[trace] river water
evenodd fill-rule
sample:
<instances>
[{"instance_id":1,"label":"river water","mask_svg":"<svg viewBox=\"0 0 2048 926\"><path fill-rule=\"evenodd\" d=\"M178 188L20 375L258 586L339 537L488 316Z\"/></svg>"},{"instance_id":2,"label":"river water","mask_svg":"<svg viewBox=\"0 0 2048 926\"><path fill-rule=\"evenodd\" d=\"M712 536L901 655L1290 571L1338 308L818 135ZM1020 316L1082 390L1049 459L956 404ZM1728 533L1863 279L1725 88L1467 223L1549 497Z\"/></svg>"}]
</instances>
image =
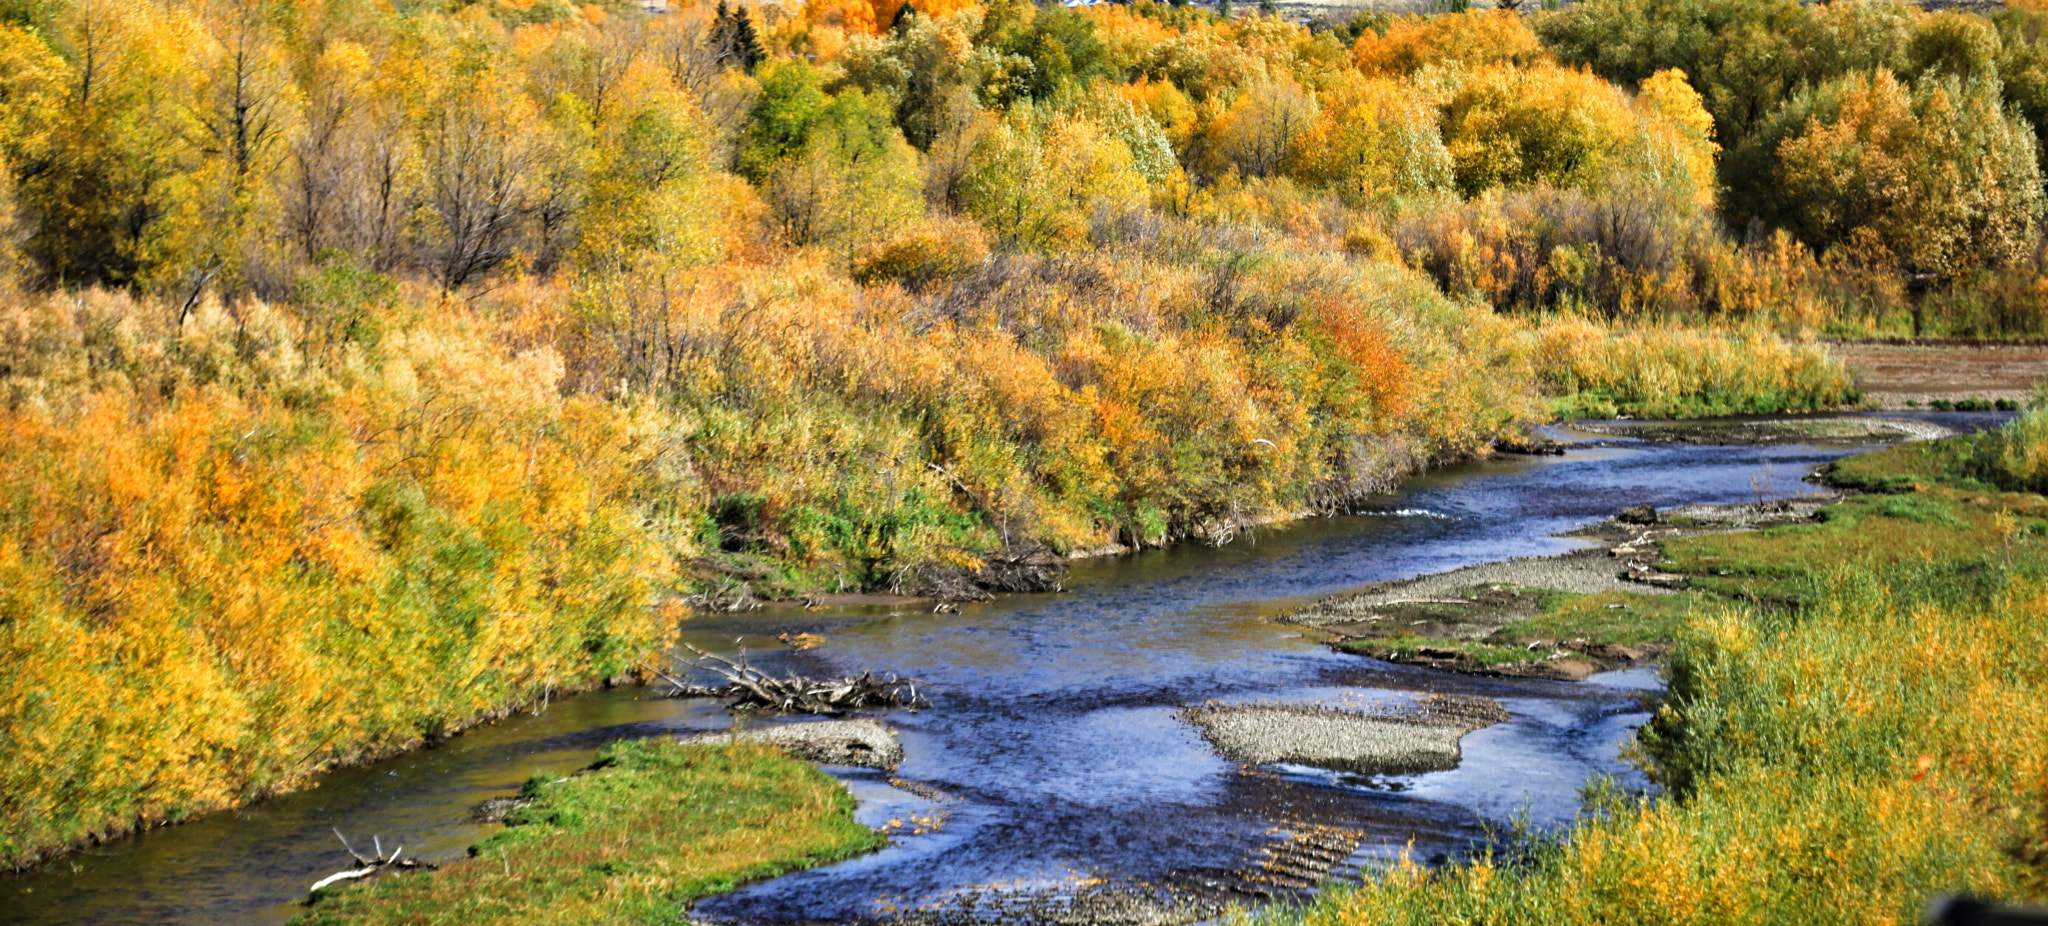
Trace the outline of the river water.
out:
<instances>
[{"instance_id":1,"label":"river water","mask_svg":"<svg viewBox=\"0 0 2048 926\"><path fill-rule=\"evenodd\" d=\"M1596 773L1642 784L1617 752L1646 716L1642 692L1658 684L1650 670L1611 673L1586 683L1470 678L1335 653L1274 616L1345 588L1506 558L1568 551L1576 542L1557 537L1631 504L1726 503L1814 491L1801 480L1817 466L1859 447L1702 447L1606 440L1578 443L1563 457L1509 458L1418 477L1359 513L1273 528L1221 548L1190 546L1077 565L1063 594L1013 597L937 615L910 608L780 610L694 619L684 626L693 645L728 653L744 642L757 664L818 675L889 671L922 680L934 706L881 716L901 734L908 757L894 775L835 769L859 798L862 822L906 824L888 847L859 859L766 882L699 903L695 916L716 923L830 923L913 917L927 922L1022 921L1083 903L1126 912L1289 886L1272 875L1318 853L1339 873L1410 852L1423 861L1455 855L1513 819L1554 827L1577 813L1579 787ZM81 852L24 875L0 877L0 923L277 924L291 918L309 883L344 866L337 829L360 847L375 838L427 858L453 858L492 827L468 821L474 803L513 792L529 775L569 773L610 740L726 727L722 710L634 689L583 694L470 732L433 749L326 776L316 788ZM1453 771L1369 780L1297 767L1243 769L1219 757L1175 712L1202 701L1313 701L1341 706L1399 701L1438 691L1498 698L1513 718L1465 737L1463 764ZM796 653L773 641L784 630L822 634L826 645ZM1917 415L1967 429L1997 420L1981 414Z\"/></svg>"}]
</instances>

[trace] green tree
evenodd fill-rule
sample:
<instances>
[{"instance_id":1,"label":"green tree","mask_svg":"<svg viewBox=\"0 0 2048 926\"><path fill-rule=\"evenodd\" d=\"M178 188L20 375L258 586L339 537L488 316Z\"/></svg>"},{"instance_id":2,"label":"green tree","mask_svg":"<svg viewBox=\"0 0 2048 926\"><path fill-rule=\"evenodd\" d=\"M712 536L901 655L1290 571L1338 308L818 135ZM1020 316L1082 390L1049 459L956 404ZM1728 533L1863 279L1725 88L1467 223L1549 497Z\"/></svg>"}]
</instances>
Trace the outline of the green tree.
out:
<instances>
[{"instance_id":1,"label":"green tree","mask_svg":"<svg viewBox=\"0 0 2048 926\"><path fill-rule=\"evenodd\" d=\"M1080 247L1087 242L1088 220L1093 209L1127 207L1142 200L1146 181L1123 141L1090 120L1069 114L1054 114L1036 107L1018 107L1000 122L979 136L961 185L961 204L1008 248L1056 250Z\"/></svg>"},{"instance_id":2,"label":"green tree","mask_svg":"<svg viewBox=\"0 0 2048 926\"><path fill-rule=\"evenodd\" d=\"M1903 72L1915 78L1950 75L1966 80L1996 76L2002 51L2000 35L1990 21L1981 16L1951 11L1928 17L1914 31L1907 45L1908 68Z\"/></svg>"},{"instance_id":3,"label":"green tree","mask_svg":"<svg viewBox=\"0 0 2048 926\"><path fill-rule=\"evenodd\" d=\"M822 76L816 68L803 61L785 61L773 64L760 75L761 88L748 121L738 160L741 172L759 184L783 158L802 148L814 125L830 100L824 89Z\"/></svg>"},{"instance_id":4,"label":"green tree","mask_svg":"<svg viewBox=\"0 0 2048 926\"><path fill-rule=\"evenodd\" d=\"M978 109L975 102L975 49L958 21L941 22L925 16L912 16L883 38L859 38L851 43L838 61L845 73L844 84L893 101L894 119L908 140L919 149L928 149L940 135L968 120Z\"/></svg>"},{"instance_id":5,"label":"green tree","mask_svg":"<svg viewBox=\"0 0 2048 926\"><path fill-rule=\"evenodd\" d=\"M799 244L827 246L849 264L860 244L885 239L922 209L922 181L916 154L895 127L888 101L854 89L848 89L819 110L800 149L775 164L764 191L778 221L789 238Z\"/></svg>"},{"instance_id":6,"label":"green tree","mask_svg":"<svg viewBox=\"0 0 2048 926\"><path fill-rule=\"evenodd\" d=\"M1664 69L1677 68L1687 73L1715 120L1716 136L1732 147L1801 88L1855 70L1902 69L1914 11L1904 4L1850 3L1804 6L1795 0L1584 0L1559 15L1540 19L1538 29L1546 44L1566 63L1585 65L1604 78L1633 85Z\"/></svg>"},{"instance_id":7,"label":"green tree","mask_svg":"<svg viewBox=\"0 0 2048 926\"><path fill-rule=\"evenodd\" d=\"M1067 82L1083 83L1111 72L1108 49L1096 30L1093 18L1082 12L1055 6L1025 18L1015 9L1006 9L999 15L992 11L977 41L997 53L1020 56L1033 65L1021 89L1033 99L1048 99Z\"/></svg>"},{"instance_id":8,"label":"green tree","mask_svg":"<svg viewBox=\"0 0 2048 926\"><path fill-rule=\"evenodd\" d=\"M749 7L743 5L735 10L729 6L727 0L719 1L706 41L720 66L737 68L750 73L765 59L766 54L760 43Z\"/></svg>"}]
</instances>

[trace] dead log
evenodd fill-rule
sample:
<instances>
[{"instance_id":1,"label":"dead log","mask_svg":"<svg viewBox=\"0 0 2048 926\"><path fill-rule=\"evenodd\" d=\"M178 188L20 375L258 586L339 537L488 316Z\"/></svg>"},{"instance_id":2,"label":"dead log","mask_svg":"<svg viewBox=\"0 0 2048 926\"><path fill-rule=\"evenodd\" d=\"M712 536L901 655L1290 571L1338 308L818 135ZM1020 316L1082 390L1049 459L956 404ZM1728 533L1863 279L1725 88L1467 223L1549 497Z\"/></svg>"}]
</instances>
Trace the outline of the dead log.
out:
<instances>
[{"instance_id":1,"label":"dead log","mask_svg":"<svg viewBox=\"0 0 2048 926\"><path fill-rule=\"evenodd\" d=\"M373 836L373 854L367 857L356 851L336 828L335 834L353 860L355 866L320 879L309 888L309 895L335 885L401 871L431 870L438 866L413 858L402 858L403 846L396 847L387 855L381 848L381 837Z\"/></svg>"},{"instance_id":2,"label":"dead log","mask_svg":"<svg viewBox=\"0 0 2048 926\"><path fill-rule=\"evenodd\" d=\"M671 697L711 697L727 700L729 709L744 709L837 716L851 710L874 708L916 708L927 704L919 694L915 680L894 676L878 677L871 673L841 679L807 679L794 674L782 679L748 665L742 648L737 660L718 655L684 644L697 658L693 666L726 680L723 686L695 686L672 674L654 667L643 667L669 684Z\"/></svg>"}]
</instances>

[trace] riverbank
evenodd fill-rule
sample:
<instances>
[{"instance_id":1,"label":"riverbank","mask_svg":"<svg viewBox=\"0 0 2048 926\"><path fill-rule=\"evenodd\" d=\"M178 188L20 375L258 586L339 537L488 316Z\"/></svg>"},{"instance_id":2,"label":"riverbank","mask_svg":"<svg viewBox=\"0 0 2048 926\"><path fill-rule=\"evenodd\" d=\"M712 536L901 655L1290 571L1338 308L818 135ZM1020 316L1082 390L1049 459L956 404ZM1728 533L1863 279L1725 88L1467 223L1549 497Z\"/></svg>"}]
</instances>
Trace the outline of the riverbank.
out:
<instances>
[{"instance_id":1,"label":"riverbank","mask_svg":"<svg viewBox=\"0 0 2048 926\"><path fill-rule=\"evenodd\" d=\"M1659 540L1660 566L1714 597L1687 612L1668 657L1671 691L1640 745L1663 795L1650 800L1596 787L1585 817L1559 836L1434 869L1403 860L1354 887L1330 890L1305 910L1271 912L1259 920L1287 924L1485 922L1512 924L1732 922L1870 923L1912 921L1933 895L1956 892L2018 901L2048 895L2048 695L2048 626L2038 620L2048 601L2048 498L2013 490L2014 473L1982 450L2030 433L2024 423L2009 432L1902 447L1841 462L1830 477L1874 492L1836 502L1805 523Z\"/></svg>"},{"instance_id":2,"label":"riverbank","mask_svg":"<svg viewBox=\"0 0 2048 926\"><path fill-rule=\"evenodd\" d=\"M628 740L607 747L587 771L558 780L534 779L523 790L502 831L477 843L468 857L431 872L380 877L374 884L344 886L320 891L297 926L336 924L506 924L541 923L674 924L692 900L752 881L850 857L882 845L885 837L853 821L853 799L839 782L772 747L742 743L700 745Z\"/></svg>"}]
</instances>

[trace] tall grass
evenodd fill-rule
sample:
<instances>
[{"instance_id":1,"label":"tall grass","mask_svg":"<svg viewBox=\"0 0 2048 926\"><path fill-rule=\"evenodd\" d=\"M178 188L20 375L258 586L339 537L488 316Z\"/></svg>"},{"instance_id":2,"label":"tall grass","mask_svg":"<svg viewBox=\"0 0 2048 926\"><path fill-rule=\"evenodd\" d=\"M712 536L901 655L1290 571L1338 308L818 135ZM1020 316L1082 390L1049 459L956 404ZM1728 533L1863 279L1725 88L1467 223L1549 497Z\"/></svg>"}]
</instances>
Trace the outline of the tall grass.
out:
<instances>
[{"instance_id":1,"label":"tall grass","mask_svg":"<svg viewBox=\"0 0 2048 926\"><path fill-rule=\"evenodd\" d=\"M1840 365L1818 344L1787 341L1756 325L1726 331L1659 325L1605 327L1580 318L1564 317L1548 319L1535 330L1534 361L1559 414L1570 417L1611 417L1619 413L1645 417L1686 417L1821 410L1855 402L1856 394Z\"/></svg>"},{"instance_id":2,"label":"tall grass","mask_svg":"<svg viewBox=\"0 0 2048 926\"><path fill-rule=\"evenodd\" d=\"M1980 437L1969 467L1972 474L2005 488L2033 492L2048 492L2048 404L2038 397L2025 413L2004 427Z\"/></svg>"},{"instance_id":3,"label":"tall grass","mask_svg":"<svg viewBox=\"0 0 2048 926\"><path fill-rule=\"evenodd\" d=\"M1649 802L1609 794L1592 805L1594 813L1554 843L1433 871L1406 863L1356 888L1331 890L1306 912L1270 919L1316 923L1911 923L1934 893L1963 892L2002 898L2041 897L2048 887L2048 669L2038 657L2048 643L2048 578L2032 563L1970 577L1935 568L1851 569L1827 577L1806 609L1792 615L1721 606L1694 617L1673 663L1671 697L1642 739L1669 793Z\"/></svg>"}]
</instances>

